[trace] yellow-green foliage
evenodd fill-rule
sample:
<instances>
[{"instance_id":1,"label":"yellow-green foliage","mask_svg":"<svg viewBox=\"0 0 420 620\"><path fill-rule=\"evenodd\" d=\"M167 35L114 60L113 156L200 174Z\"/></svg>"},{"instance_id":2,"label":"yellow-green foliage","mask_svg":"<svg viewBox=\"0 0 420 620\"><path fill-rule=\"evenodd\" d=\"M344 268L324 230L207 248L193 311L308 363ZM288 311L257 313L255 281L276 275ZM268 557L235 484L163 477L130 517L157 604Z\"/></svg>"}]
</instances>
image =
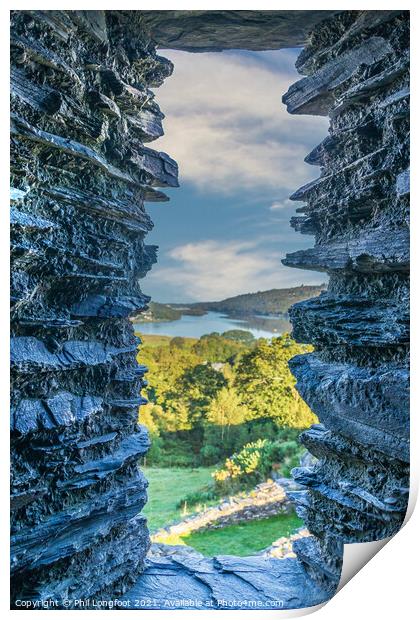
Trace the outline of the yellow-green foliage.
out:
<instances>
[{"instance_id":1,"label":"yellow-green foliage","mask_svg":"<svg viewBox=\"0 0 420 620\"><path fill-rule=\"evenodd\" d=\"M241 356L235 368L235 375L234 384L242 401L246 403L253 419L260 418L274 418L280 426L286 426L294 428L306 428L318 420L300 396L295 387L295 379L289 370L288 361L296 355L311 351L312 347L298 344L287 334L279 337L268 340L261 339L256 347Z\"/></svg>"},{"instance_id":2,"label":"yellow-green foliage","mask_svg":"<svg viewBox=\"0 0 420 620\"><path fill-rule=\"evenodd\" d=\"M249 474L255 471L260 463L262 456L262 451L268 440L261 439L253 443L246 444L240 452L227 459L226 460L223 468L216 470L212 475L216 482L225 482L228 478L235 479L242 475Z\"/></svg>"},{"instance_id":3,"label":"yellow-green foliage","mask_svg":"<svg viewBox=\"0 0 420 620\"><path fill-rule=\"evenodd\" d=\"M202 465L215 464L234 452L238 453L244 445L268 436L274 439L282 428L305 428L318 420L295 390L295 381L288 367L290 357L309 351L310 347L299 345L287 335L269 340L262 339L237 342L215 334L198 339L145 336L139 350L138 361L149 368L146 394L150 404L140 407L139 422L147 426L155 442L147 462L163 464L161 457L166 453L168 465Z\"/></svg>"},{"instance_id":4,"label":"yellow-green foliage","mask_svg":"<svg viewBox=\"0 0 420 620\"><path fill-rule=\"evenodd\" d=\"M247 408L242 404L238 395L233 387L225 386L218 392L208 408L206 419L208 424L220 427L221 431L221 439L223 440L224 434L224 430L236 425L243 423L247 418Z\"/></svg>"},{"instance_id":5,"label":"yellow-green foliage","mask_svg":"<svg viewBox=\"0 0 420 620\"><path fill-rule=\"evenodd\" d=\"M302 452L302 448L297 441L297 432L292 429L284 429L275 440L267 439L260 439L254 442L247 443L240 451L227 458L223 466L211 474L219 490L224 488L228 490L232 488L232 483L239 482L253 484L266 479L273 469L280 469L283 475L288 476L291 468L299 464L299 458Z\"/></svg>"}]
</instances>

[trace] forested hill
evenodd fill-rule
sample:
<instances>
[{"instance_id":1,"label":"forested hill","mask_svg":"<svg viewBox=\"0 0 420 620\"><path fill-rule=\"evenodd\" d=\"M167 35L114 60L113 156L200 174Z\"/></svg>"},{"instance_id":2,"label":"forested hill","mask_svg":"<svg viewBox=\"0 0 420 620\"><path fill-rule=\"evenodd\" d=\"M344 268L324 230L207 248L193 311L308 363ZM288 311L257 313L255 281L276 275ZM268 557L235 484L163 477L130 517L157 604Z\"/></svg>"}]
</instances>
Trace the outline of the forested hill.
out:
<instances>
[{"instance_id":1,"label":"forested hill","mask_svg":"<svg viewBox=\"0 0 420 620\"><path fill-rule=\"evenodd\" d=\"M272 314L277 315L282 314L286 314L289 308L296 303L317 296L326 289L326 284L310 286L304 285L292 288L274 289L253 293L242 294L237 296L214 302L202 302L189 304L188 307L193 308L223 312L228 314L245 315L251 315L260 314L265 315ZM187 305L187 304L171 304L172 307L179 307Z\"/></svg>"}]
</instances>

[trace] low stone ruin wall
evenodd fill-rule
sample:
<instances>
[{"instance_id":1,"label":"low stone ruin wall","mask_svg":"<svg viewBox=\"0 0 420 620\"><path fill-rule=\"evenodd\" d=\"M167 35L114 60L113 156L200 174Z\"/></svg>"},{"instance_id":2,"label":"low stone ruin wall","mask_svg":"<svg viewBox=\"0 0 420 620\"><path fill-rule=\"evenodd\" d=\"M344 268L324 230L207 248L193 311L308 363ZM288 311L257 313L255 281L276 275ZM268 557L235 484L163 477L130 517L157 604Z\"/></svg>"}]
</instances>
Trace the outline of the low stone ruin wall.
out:
<instances>
[{"instance_id":1,"label":"low stone ruin wall","mask_svg":"<svg viewBox=\"0 0 420 620\"><path fill-rule=\"evenodd\" d=\"M265 557L272 557L280 559L297 557L293 549L294 543L302 538L310 536L310 531L306 528L301 528L289 536L284 536L277 539L268 547L256 554Z\"/></svg>"},{"instance_id":2,"label":"low stone ruin wall","mask_svg":"<svg viewBox=\"0 0 420 620\"><path fill-rule=\"evenodd\" d=\"M277 482L268 481L258 485L248 493L244 493L228 498L216 506L209 508L198 514L186 518L180 522L160 529L152 535L152 541L160 541L166 537L175 535L180 536L203 530L214 529L249 521L261 519L282 514L291 514L294 510L294 506L287 496L284 487ZM288 481L295 490L299 487L292 481Z\"/></svg>"}]
</instances>

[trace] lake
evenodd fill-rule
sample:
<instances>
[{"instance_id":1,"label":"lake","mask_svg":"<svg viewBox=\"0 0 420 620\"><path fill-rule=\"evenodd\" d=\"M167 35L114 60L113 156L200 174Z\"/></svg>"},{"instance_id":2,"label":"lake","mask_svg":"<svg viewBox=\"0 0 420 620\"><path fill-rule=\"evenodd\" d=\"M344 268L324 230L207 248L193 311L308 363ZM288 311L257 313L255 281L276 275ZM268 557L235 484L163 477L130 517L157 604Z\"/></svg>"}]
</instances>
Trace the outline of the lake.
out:
<instances>
[{"instance_id":1,"label":"lake","mask_svg":"<svg viewBox=\"0 0 420 620\"><path fill-rule=\"evenodd\" d=\"M289 330L289 323L284 319L257 317L248 317L243 320L235 318L230 318L223 314L215 312L210 312L201 316L194 316L182 315L181 319L175 321L165 322L154 322L134 323L135 331L148 335L160 335L177 336L199 338L203 335L213 332L223 333L223 332L234 329L244 329L251 332L257 338L263 337L270 338Z\"/></svg>"}]
</instances>

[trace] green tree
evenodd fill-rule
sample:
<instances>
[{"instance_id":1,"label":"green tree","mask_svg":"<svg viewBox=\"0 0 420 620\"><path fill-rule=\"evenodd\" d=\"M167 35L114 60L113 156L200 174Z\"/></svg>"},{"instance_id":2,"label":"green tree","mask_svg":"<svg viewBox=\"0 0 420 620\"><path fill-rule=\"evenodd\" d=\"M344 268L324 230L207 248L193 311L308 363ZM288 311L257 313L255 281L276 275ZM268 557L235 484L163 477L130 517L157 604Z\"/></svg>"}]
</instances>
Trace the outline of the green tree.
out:
<instances>
[{"instance_id":1,"label":"green tree","mask_svg":"<svg viewBox=\"0 0 420 620\"><path fill-rule=\"evenodd\" d=\"M262 418L274 418L278 425L296 428L306 428L318 420L300 396L295 387L295 380L289 369L288 364L289 359L299 354L309 351L310 347L298 344L286 334L270 340L259 340L257 346L250 351L242 355L235 369L235 377L234 384L242 401L246 403L253 419Z\"/></svg>"},{"instance_id":2,"label":"green tree","mask_svg":"<svg viewBox=\"0 0 420 620\"><path fill-rule=\"evenodd\" d=\"M241 424L246 418L246 409L241 403L240 399L235 390L230 387L222 387L210 404L207 414L207 423L218 427L220 431L220 438L223 442L226 434L229 434L231 426Z\"/></svg>"},{"instance_id":3,"label":"green tree","mask_svg":"<svg viewBox=\"0 0 420 620\"><path fill-rule=\"evenodd\" d=\"M159 436L160 433L159 428L159 420L162 415L162 408L153 404L149 402L147 404L140 406L139 411L138 422L143 425L146 426L149 431L149 434L153 436Z\"/></svg>"},{"instance_id":4,"label":"green tree","mask_svg":"<svg viewBox=\"0 0 420 620\"><path fill-rule=\"evenodd\" d=\"M143 465L157 463L160 461L163 442L160 436L159 426L159 422L162 412L160 407L155 405L152 403L147 403L146 405L142 405L139 409L139 413L138 420L139 424L146 426L149 432L149 436L151 441L151 446L146 454L143 458Z\"/></svg>"},{"instance_id":5,"label":"green tree","mask_svg":"<svg viewBox=\"0 0 420 620\"><path fill-rule=\"evenodd\" d=\"M212 401L220 390L227 385L227 381L222 373L212 368L211 364L200 364L186 370L181 379L179 387L184 399L188 402L191 426L197 425L202 426L206 418L207 412Z\"/></svg>"},{"instance_id":6,"label":"green tree","mask_svg":"<svg viewBox=\"0 0 420 620\"><path fill-rule=\"evenodd\" d=\"M160 427L162 432L167 433L174 433L178 431L187 431L192 429L192 426L190 418L190 412L188 402L176 393L171 394L170 392L165 395L166 397L165 406L162 410L162 414L160 420Z\"/></svg>"},{"instance_id":7,"label":"green tree","mask_svg":"<svg viewBox=\"0 0 420 620\"><path fill-rule=\"evenodd\" d=\"M172 432L178 430L185 430L189 428L188 417L188 409L184 395L179 386L185 372L199 364L201 360L189 348L175 344L174 348L167 345L153 347L141 346L138 357L139 362L148 366L146 396L152 404L160 406L160 414L157 423L162 432Z\"/></svg>"},{"instance_id":8,"label":"green tree","mask_svg":"<svg viewBox=\"0 0 420 620\"><path fill-rule=\"evenodd\" d=\"M176 336L171 339L169 346L171 350L174 349L189 349L191 348L187 339L183 337L179 336Z\"/></svg>"},{"instance_id":9,"label":"green tree","mask_svg":"<svg viewBox=\"0 0 420 620\"><path fill-rule=\"evenodd\" d=\"M246 344L250 346L250 345L254 344L255 340L254 336L250 331L237 329L238 330L229 330L222 333L223 338Z\"/></svg>"},{"instance_id":10,"label":"green tree","mask_svg":"<svg viewBox=\"0 0 420 620\"><path fill-rule=\"evenodd\" d=\"M232 339L225 338L216 333L212 333L201 337L192 347L193 352L204 361L213 362L225 362L233 358L248 348L243 342L239 342Z\"/></svg>"}]
</instances>

